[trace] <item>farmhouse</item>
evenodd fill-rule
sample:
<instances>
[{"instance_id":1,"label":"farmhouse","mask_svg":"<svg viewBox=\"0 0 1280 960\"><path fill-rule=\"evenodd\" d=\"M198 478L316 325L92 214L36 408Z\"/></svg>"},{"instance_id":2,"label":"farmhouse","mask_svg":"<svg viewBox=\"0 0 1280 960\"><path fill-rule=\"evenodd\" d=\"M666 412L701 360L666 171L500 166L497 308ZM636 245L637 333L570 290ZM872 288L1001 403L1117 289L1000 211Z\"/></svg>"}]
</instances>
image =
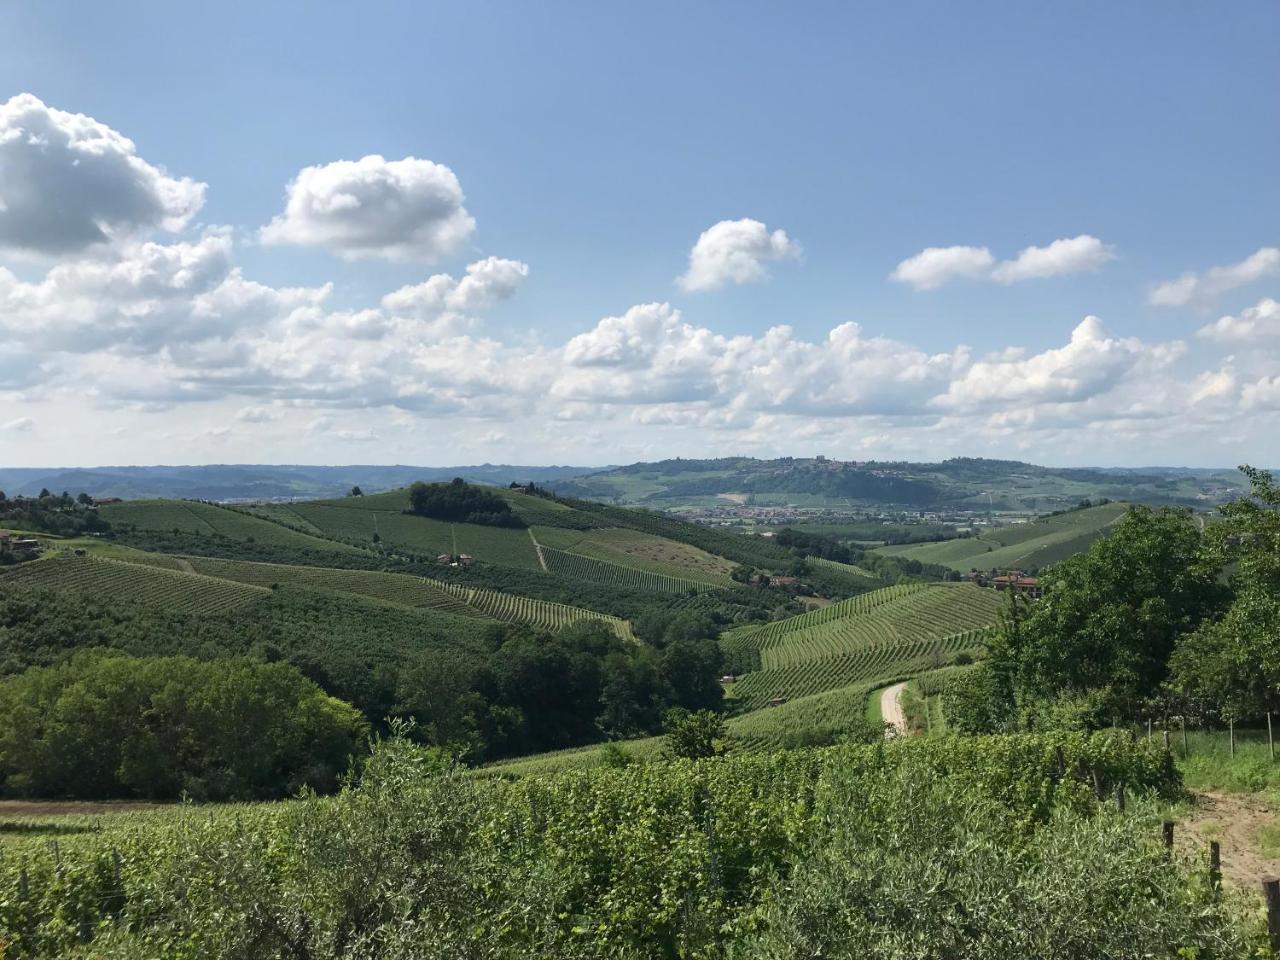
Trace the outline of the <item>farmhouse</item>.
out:
<instances>
[{"instance_id":1,"label":"farmhouse","mask_svg":"<svg viewBox=\"0 0 1280 960\"><path fill-rule=\"evenodd\" d=\"M797 577L791 576L769 575L767 576L758 574L753 576L749 582L752 586L769 587L775 587L779 588L784 587L794 586L799 582Z\"/></svg>"},{"instance_id":2,"label":"farmhouse","mask_svg":"<svg viewBox=\"0 0 1280 960\"><path fill-rule=\"evenodd\" d=\"M1044 594L1038 578L1025 575L1017 571L1012 571L1004 575L993 577L990 584L998 591L1010 590L1027 595L1033 599L1039 599Z\"/></svg>"},{"instance_id":3,"label":"farmhouse","mask_svg":"<svg viewBox=\"0 0 1280 960\"><path fill-rule=\"evenodd\" d=\"M25 554L37 552L40 547L40 540L26 537L14 531L0 530L0 552L11 552L15 554Z\"/></svg>"}]
</instances>

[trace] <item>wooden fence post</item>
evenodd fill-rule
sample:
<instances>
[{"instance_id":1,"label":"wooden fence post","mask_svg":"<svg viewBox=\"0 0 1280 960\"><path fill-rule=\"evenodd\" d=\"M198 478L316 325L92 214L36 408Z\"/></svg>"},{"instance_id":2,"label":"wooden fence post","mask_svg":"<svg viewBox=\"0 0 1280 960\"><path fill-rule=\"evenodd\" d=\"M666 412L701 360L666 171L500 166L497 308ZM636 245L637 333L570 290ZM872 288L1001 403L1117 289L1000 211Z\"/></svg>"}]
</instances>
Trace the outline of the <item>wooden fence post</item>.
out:
<instances>
[{"instance_id":1,"label":"wooden fence post","mask_svg":"<svg viewBox=\"0 0 1280 960\"><path fill-rule=\"evenodd\" d=\"M1272 950L1280 950L1280 878L1267 876L1262 879L1263 890L1266 903L1268 933Z\"/></svg>"},{"instance_id":2,"label":"wooden fence post","mask_svg":"<svg viewBox=\"0 0 1280 960\"><path fill-rule=\"evenodd\" d=\"M1186 759L1189 754L1189 749L1186 725L1186 718L1184 715L1181 719L1181 727L1184 752L1184 759Z\"/></svg>"},{"instance_id":3,"label":"wooden fence post","mask_svg":"<svg viewBox=\"0 0 1280 960\"><path fill-rule=\"evenodd\" d=\"M1164 820L1162 824L1162 841L1167 853L1171 853L1174 841L1174 821L1170 820Z\"/></svg>"},{"instance_id":4,"label":"wooden fence post","mask_svg":"<svg viewBox=\"0 0 1280 960\"><path fill-rule=\"evenodd\" d=\"M1209 848L1209 854L1211 879L1216 886L1220 882L1221 874L1221 856L1220 841L1210 841Z\"/></svg>"},{"instance_id":5,"label":"wooden fence post","mask_svg":"<svg viewBox=\"0 0 1280 960\"><path fill-rule=\"evenodd\" d=\"M1268 709L1266 716L1267 722L1268 740L1270 756L1270 760L1274 763L1275 759L1275 748L1272 729L1272 720L1271 711Z\"/></svg>"},{"instance_id":6,"label":"wooden fence post","mask_svg":"<svg viewBox=\"0 0 1280 960\"><path fill-rule=\"evenodd\" d=\"M1167 725L1163 731L1163 748L1166 753L1170 751L1170 734Z\"/></svg>"},{"instance_id":7,"label":"wooden fence post","mask_svg":"<svg viewBox=\"0 0 1280 960\"><path fill-rule=\"evenodd\" d=\"M1116 800L1117 808L1120 812L1124 812L1126 808L1126 799L1124 786L1122 783L1116 785Z\"/></svg>"},{"instance_id":8,"label":"wooden fence post","mask_svg":"<svg viewBox=\"0 0 1280 960\"><path fill-rule=\"evenodd\" d=\"M1059 744L1054 747L1055 758L1057 765L1057 775L1058 779L1064 778L1066 774L1066 766L1064 754L1062 746Z\"/></svg>"},{"instance_id":9,"label":"wooden fence post","mask_svg":"<svg viewBox=\"0 0 1280 960\"><path fill-rule=\"evenodd\" d=\"M1152 720L1149 716L1147 723L1147 739L1149 740L1152 736Z\"/></svg>"},{"instance_id":10,"label":"wooden fence post","mask_svg":"<svg viewBox=\"0 0 1280 960\"><path fill-rule=\"evenodd\" d=\"M1234 723L1233 717L1229 721L1229 740L1230 758L1235 759Z\"/></svg>"}]
</instances>

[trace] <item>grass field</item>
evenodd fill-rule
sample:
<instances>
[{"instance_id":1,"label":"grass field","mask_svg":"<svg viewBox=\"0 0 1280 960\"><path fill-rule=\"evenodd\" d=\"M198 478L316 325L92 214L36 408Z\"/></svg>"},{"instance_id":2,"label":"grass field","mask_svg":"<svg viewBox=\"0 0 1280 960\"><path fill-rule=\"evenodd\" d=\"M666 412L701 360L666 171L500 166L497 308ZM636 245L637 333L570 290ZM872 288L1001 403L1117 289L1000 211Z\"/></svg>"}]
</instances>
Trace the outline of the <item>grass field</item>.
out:
<instances>
[{"instance_id":1,"label":"grass field","mask_svg":"<svg viewBox=\"0 0 1280 960\"><path fill-rule=\"evenodd\" d=\"M251 540L259 543L312 550L353 551L353 547L292 529L267 519L226 507L194 501L160 500L138 500L105 505L101 509L102 517L115 526L166 533L176 530L186 533L217 535L239 540Z\"/></svg>"},{"instance_id":2,"label":"grass field","mask_svg":"<svg viewBox=\"0 0 1280 960\"><path fill-rule=\"evenodd\" d=\"M209 615L231 612L270 594L265 588L197 574L109 559L58 556L21 565L0 575L0 584L53 589L92 597L131 601L197 615Z\"/></svg>"},{"instance_id":3,"label":"grass field","mask_svg":"<svg viewBox=\"0 0 1280 960\"><path fill-rule=\"evenodd\" d=\"M551 527L533 527L534 537L544 546L679 579L694 580L717 586L729 586L732 582L729 575L734 565L729 561L706 552L694 546L630 529L616 527L582 530Z\"/></svg>"},{"instance_id":4,"label":"grass field","mask_svg":"<svg viewBox=\"0 0 1280 960\"><path fill-rule=\"evenodd\" d=\"M1128 504L1114 503L1043 518L1033 522L985 530L976 536L934 543L879 547L876 553L943 565L962 572L971 569L1039 569L1080 552L1108 532L1108 528L1122 517Z\"/></svg>"}]
</instances>

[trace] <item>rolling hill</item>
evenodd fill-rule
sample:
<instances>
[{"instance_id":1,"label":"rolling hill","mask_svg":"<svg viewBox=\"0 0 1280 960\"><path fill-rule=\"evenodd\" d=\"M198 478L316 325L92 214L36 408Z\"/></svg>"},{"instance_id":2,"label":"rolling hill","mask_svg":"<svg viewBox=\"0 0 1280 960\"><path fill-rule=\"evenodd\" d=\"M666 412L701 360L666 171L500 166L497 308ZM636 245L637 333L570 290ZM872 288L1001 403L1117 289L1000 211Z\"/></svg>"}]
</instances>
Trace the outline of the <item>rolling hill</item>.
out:
<instances>
[{"instance_id":1,"label":"rolling hill","mask_svg":"<svg viewBox=\"0 0 1280 960\"><path fill-rule=\"evenodd\" d=\"M1032 522L985 530L975 536L933 543L903 545L877 548L876 553L946 566L962 572L975 568L984 570L999 569L1037 570L1082 551L1094 541L1106 535L1108 528L1120 519L1128 506L1122 503L1113 503L1045 517Z\"/></svg>"}]
</instances>

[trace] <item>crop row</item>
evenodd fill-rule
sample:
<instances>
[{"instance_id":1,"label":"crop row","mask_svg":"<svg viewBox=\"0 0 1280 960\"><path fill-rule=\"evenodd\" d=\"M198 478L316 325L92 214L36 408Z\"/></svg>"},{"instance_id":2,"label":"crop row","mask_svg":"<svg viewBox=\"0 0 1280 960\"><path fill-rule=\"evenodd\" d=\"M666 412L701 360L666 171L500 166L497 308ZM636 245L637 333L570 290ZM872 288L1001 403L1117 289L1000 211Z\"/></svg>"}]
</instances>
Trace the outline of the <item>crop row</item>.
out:
<instances>
[{"instance_id":1,"label":"crop row","mask_svg":"<svg viewBox=\"0 0 1280 960\"><path fill-rule=\"evenodd\" d=\"M48 559L21 565L0 576L0 583L52 589L89 596L94 598L131 601L196 615L214 615L228 612L258 600L269 592L258 587L201 575L115 560L73 556Z\"/></svg>"},{"instance_id":2,"label":"crop row","mask_svg":"<svg viewBox=\"0 0 1280 960\"><path fill-rule=\"evenodd\" d=\"M973 653L980 649L986 638L986 630L973 630L944 637L920 639L868 647L853 653L822 660L790 663L784 666L764 669L744 676L738 683L735 694L753 709L776 697L797 698L855 684L877 684L946 664L959 652Z\"/></svg>"},{"instance_id":3,"label":"crop row","mask_svg":"<svg viewBox=\"0 0 1280 960\"><path fill-rule=\"evenodd\" d=\"M836 657L867 647L904 641L936 638L992 625L996 619L998 600L994 592L973 587L964 590L929 589L902 596L865 612L770 638L760 651L762 666L767 669Z\"/></svg>"},{"instance_id":4,"label":"crop row","mask_svg":"<svg viewBox=\"0 0 1280 960\"><path fill-rule=\"evenodd\" d=\"M591 620L599 620L608 623L621 638L631 640L635 639L628 622L619 618L568 605L473 587L464 584L427 581L438 589L486 616L506 622L527 624L544 630L554 630L569 624Z\"/></svg>"},{"instance_id":5,"label":"crop row","mask_svg":"<svg viewBox=\"0 0 1280 960\"><path fill-rule=\"evenodd\" d=\"M759 649L790 633L798 632L828 622L844 619L854 615L866 613L897 598L925 589L924 584L897 584L866 593L786 619L733 630L723 638L730 646L746 646Z\"/></svg>"},{"instance_id":6,"label":"crop row","mask_svg":"<svg viewBox=\"0 0 1280 960\"><path fill-rule=\"evenodd\" d=\"M658 592L681 593L693 590L701 592L716 589L712 584L639 569L566 551L543 546L542 552L548 571L558 576L604 584Z\"/></svg>"},{"instance_id":7,"label":"crop row","mask_svg":"<svg viewBox=\"0 0 1280 960\"><path fill-rule=\"evenodd\" d=\"M268 587L274 584L285 584L331 592L354 594L411 607L424 607L464 616L481 615L431 581L416 577L382 572L191 557L189 561L198 572L221 578Z\"/></svg>"}]
</instances>

